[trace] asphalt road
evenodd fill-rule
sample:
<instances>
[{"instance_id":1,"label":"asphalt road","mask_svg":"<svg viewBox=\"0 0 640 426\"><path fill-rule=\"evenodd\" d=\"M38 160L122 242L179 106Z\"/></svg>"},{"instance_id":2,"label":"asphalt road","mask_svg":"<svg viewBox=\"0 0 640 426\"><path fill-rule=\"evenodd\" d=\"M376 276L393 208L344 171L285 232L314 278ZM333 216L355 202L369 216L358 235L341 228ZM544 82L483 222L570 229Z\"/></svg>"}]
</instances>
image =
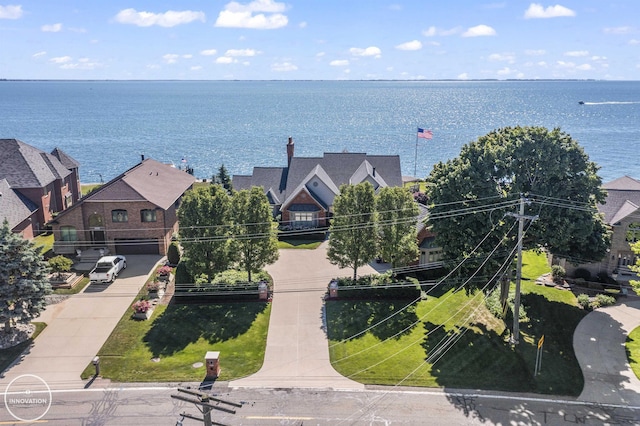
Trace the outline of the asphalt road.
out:
<instances>
[{"instance_id":1,"label":"asphalt road","mask_svg":"<svg viewBox=\"0 0 640 426\"><path fill-rule=\"evenodd\" d=\"M590 404L570 399L551 400L537 396L452 393L437 390L401 389L376 389L357 391L331 391L303 389L231 389L222 384L216 384L211 393L221 400L242 404L239 409L221 402L220 406L235 409L235 414L214 410L211 417L215 424L234 425L478 425L628 425L640 423L640 407L628 407L617 405ZM198 417L203 417L193 404L172 398L172 394L190 397L172 388L114 388L71 391L55 391L51 396L51 406L38 422L49 425L170 425L175 426L185 412ZM39 406L28 412L13 408L25 418L31 420L42 414L45 407ZM0 425L25 424L15 420L5 409L0 414ZM185 417L182 422L184 426L203 424Z\"/></svg>"}]
</instances>

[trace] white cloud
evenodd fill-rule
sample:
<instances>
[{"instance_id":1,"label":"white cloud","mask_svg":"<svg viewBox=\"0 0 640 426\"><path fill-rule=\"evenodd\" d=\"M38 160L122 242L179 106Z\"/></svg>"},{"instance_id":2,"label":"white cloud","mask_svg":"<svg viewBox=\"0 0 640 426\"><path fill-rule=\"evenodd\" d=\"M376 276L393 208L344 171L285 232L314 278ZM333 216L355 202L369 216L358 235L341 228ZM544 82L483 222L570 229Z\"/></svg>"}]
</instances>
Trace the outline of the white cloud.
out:
<instances>
[{"instance_id":1,"label":"white cloud","mask_svg":"<svg viewBox=\"0 0 640 426\"><path fill-rule=\"evenodd\" d=\"M501 76L504 76L512 74L514 71L509 68L509 67L505 67L497 71L497 74Z\"/></svg>"},{"instance_id":2,"label":"white cloud","mask_svg":"<svg viewBox=\"0 0 640 426\"><path fill-rule=\"evenodd\" d=\"M21 18L23 14L22 7L21 5L10 5L4 6L0 5L0 19L10 19L15 20Z\"/></svg>"},{"instance_id":3,"label":"white cloud","mask_svg":"<svg viewBox=\"0 0 640 426\"><path fill-rule=\"evenodd\" d=\"M208 50L204 50L200 51L200 55L207 56L212 56L216 54L217 52L217 50L215 49L206 49Z\"/></svg>"},{"instance_id":4,"label":"white cloud","mask_svg":"<svg viewBox=\"0 0 640 426\"><path fill-rule=\"evenodd\" d=\"M179 58L179 55L175 54L166 54L162 56L163 60L168 64L172 64L177 63L177 59Z\"/></svg>"},{"instance_id":5,"label":"white cloud","mask_svg":"<svg viewBox=\"0 0 640 426\"><path fill-rule=\"evenodd\" d=\"M572 69L575 68L575 63L572 62L558 61L555 63L561 68L568 68Z\"/></svg>"},{"instance_id":6,"label":"white cloud","mask_svg":"<svg viewBox=\"0 0 640 426\"><path fill-rule=\"evenodd\" d=\"M45 25L41 26L41 31L46 32L58 32L62 30L62 24L60 23L54 23L56 24Z\"/></svg>"},{"instance_id":7,"label":"white cloud","mask_svg":"<svg viewBox=\"0 0 640 426\"><path fill-rule=\"evenodd\" d=\"M623 26L619 27L612 27L604 28L603 33L608 34L621 35L634 33L636 31L631 27L626 26Z\"/></svg>"},{"instance_id":8,"label":"white cloud","mask_svg":"<svg viewBox=\"0 0 640 426\"><path fill-rule=\"evenodd\" d=\"M511 53L495 53L490 55L489 55L488 59L491 61L496 61L505 62L505 61L511 64L515 63L515 54Z\"/></svg>"},{"instance_id":9,"label":"white cloud","mask_svg":"<svg viewBox=\"0 0 640 426\"><path fill-rule=\"evenodd\" d=\"M281 72L289 72L298 70L298 68L295 64L288 62L283 62L281 63L275 63L271 65L271 69L272 71Z\"/></svg>"},{"instance_id":10,"label":"white cloud","mask_svg":"<svg viewBox=\"0 0 640 426\"><path fill-rule=\"evenodd\" d=\"M230 49L225 52L225 56L232 57L252 57L261 52L259 52L253 49Z\"/></svg>"},{"instance_id":11,"label":"white cloud","mask_svg":"<svg viewBox=\"0 0 640 426\"><path fill-rule=\"evenodd\" d=\"M194 56L191 54L185 54L181 56L183 57L182 58L186 59L190 59Z\"/></svg>"},{"instance_id":12,"label":"white cloud","mask_svg":"<svg viewBox=\"0 0 640 426\"><path fill-rule=\"evenodd\" d=\"M190 69L192 71L199 71L203 69L203 67L201 66L191 66Z\"/></svg>"},{"instance_id":13,"label":"white cloud","mask_svg":"<svg viewBox=\"0 0 640 426\"><path fill-rule=\"evenodd\" d=\"M60 57L55 57L50 59L50 62L61 64L67 63L71 61L72 61L72 57L68 56L64 56Z\"/></svg>"},{"instance_id":14,"label":"white cloud","mask_svg":"<svg viewBox=\"0 0 640 426\"><path fill-rule=\"evenodd\" d=\"M638 45L640 44L640 40L634 39L632 39L628 41L628 44L631 45Z\"/></svg>"},{"instance_id":15,"label":"white cloud","mask_svg":"<svg viewBox=\"0 0 640 426\"><path fill-rule=\"evenodd\" d=\"M590 52L586 51L568 51L564 53L564 56L577 57L581 57L588 56Z\"/></svg>"},{"instance_id":16,"label":"white cloud","mask_svg":"<svg viewBox=\"0 0 640 426\"><path fill-rule=\"evenodd\" d=\"M457 76L457 79L464 80L465 80L469 79L468 73L464 72L466 73L462 73Z\"/></svg>"},{"instance_id":17,"label":"white cloud","mask_svg":"<svg viewBox=\"0 0 640 426\"><path fill-rule=\"evenodd\" d=\"M349 49L350 53L355 56L373 56L377 58L381 58L381 49L375 46L369 46L371 47L363 48L358 48L354 47Z\"/></svg>"},{"instance_id":18,"label":"white cloud","mask_svg":"<svg viewBox=\"0 0 640 426\"><path fill-rule=\"evenodd\" d=\"M419 50L422 48L422 44L420 41L416 40L411 40L413 41L406 42L395 46L395 48L399 50L412 51Z\"/></svg>"},{"instance_id":19,"label":"white cloud","mask_svg":"<svg viewBox=\"0 0 640 426\"><path fill-rule=\"evenodd\" d=\"M288 20L287 16L281 13L287 10L286 4L277 2L272 0L255 0L247 4L243 4L233 1L225 5L225 9L220 12L215 24L216 27L227 27L257 29L275 29L284 27L288 24Z\"/></svg>"},{"instance_id":20,"label":"white cloud","mask_svg":"<svg viewBox=\"0 0 640 426\"><path fill-rule=\"evenodd\" d=\"M41 51L39 52L38 52L32 55L33 58L37 58L43 56L44 56L48 53L45 51Z\"/></svg>"},{"instance_id":21,"label":"white cloud","mask_svg":"<svg viewBox=\"0 0 640 426\"><path fill-rule=\"evenodd\" d=\"M347 60L332 60L329 65L334 66L347 66L349 65L349 61Z\"/></svg>"},{"instance_id":22,"label":"white cloud","mask_svg":"<svg viewBox=\"0 0 640 426\"><path fill-rule=\"evenodd\" d=\"M535 3L531 3L529 7L525 12L524 17L526 19L546 18L565 17L572 17L576 15L574 11L570 9L560 5L549 6L545 9L541 4Z\"/></svg>"},{"instance_id":23,"label":"white cloud","mask_svg":"<svg viewBox=\"0 0 640 426\"><path fill-rule=\"evenodd\" d=\"M115 17L116 22L124 24L131 24L143 27L147 27L155 25L163 27L173 27L182 24L186 24L195 21L205 22L205 12L185 10L187 11L174 11L170 10L164 13L155 13L143 11L139 12L132 8L128 8L120 11Z\"/></svg>"},{"instance_id":24,"label":"white cloud","mask_svg":"<svg viewBox=\"0 0 640 426\"><path fill-rule=\"evenodd\" d=\"M307 23L306 21L303 21L298 24L299 29L300 28L306 28L308 24Z\"/></svg>"},{"instance_id":25,"label":"white cloud","mask_svg":"<svg viewBox=\"0 0 640 426\"><path fill-rule=\"evenodd\" d=\"M237 59L235 59L231 57L221 56L223 57L218 57L215 62L219 64L226 64L237 63Z\"/></svg>"},{"instance_id":26,"label":"white cloud","mask_svg":"<svg viewBox=\"0 0 640 426\"><path fill-rule=\"evenodd\" d=\"M428 29L423 31L422 33L425 37L442 36L449 36L457 34L462 31L462 27L455 27L447 30L443 29L439 29L434 26L430 26Z\"/></svg>"},{"instance_id":27,"label":"white cloud","mask_svg":"<svg viewBox=\"0 0 640 426\"><path fill-rule=\"evenodd\" d=\"M326 54L326 52L318 52L315 56L318 58L324 57Z\"/></svg>"},{"instance_id":28,"label":"white cloud","mask_svg":"<svg viewBox=\"0 0 640 426\"><path fill-rule=\"evenodd\" d=\"M470 37L489 36L493 36L497 34L495 30L491 27L483 24L476 26L470 28L462 34L462 37Z\"/></svg>"},{"instance_id":29,"label":"white cloud","mask_svg":"<svg viewBox=\"0 0 640 426\"><path fill-rule=\"evenodd\" d=\"M546 54L546 51L543 49L534 50L532 49L527 49L529 50L525 50L525 54L529 56L541 56Z\"/></svg>"},{"instance_id":30,"label":"white cloud","mask_svg":"<svg viewBox=\"0 0 640 426\"><path fill-rule=\"evenodd\" d=\"M593 67L589 64L582 64L578 66L577 65L576 69L585 71L593 69L591 68Z\"/></svg>"}]
</instances>

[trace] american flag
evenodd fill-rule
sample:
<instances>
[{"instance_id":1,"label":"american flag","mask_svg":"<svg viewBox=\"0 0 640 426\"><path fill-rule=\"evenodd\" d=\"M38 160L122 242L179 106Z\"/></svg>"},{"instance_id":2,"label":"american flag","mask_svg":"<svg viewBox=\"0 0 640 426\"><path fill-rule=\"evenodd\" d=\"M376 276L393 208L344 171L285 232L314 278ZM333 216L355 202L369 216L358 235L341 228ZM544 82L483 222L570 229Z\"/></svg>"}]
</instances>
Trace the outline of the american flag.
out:
<instances>
[{"instance_id":1,"label":"american flag","mask_svg":"<svg viewBox=\"0 0 640 426\"><path fill-rule=\"evenodd\" d=\"M431 130L426 130L422 128L418 128L418 132L417 134L418 138L431 139L433 138L433 134Z\"/></svg>"}]
</instances>

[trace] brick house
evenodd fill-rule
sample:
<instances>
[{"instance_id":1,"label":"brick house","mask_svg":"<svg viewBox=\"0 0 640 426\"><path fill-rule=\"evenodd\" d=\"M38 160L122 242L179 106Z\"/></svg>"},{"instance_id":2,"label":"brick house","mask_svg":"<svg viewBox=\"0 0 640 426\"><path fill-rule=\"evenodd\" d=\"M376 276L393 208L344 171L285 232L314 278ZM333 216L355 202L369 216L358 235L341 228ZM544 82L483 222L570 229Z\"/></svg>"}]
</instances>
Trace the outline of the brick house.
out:
<instances>
[{"instance_id":1,"label":"brick house","mask_svg":"<svg viewBox=\"0 0 640 426\"><path fill-rule=\"evenodd\" d=\"M358 184L367 180L376 189L387 186L403 186L399 155L369 155L362 153L326 153L321 157L295 157L294 152L294 140L290 137L286 146L287 158L287 167L254 167L252 175L234 175L232 179L234 189L239 190L258 186L263 188L270 202L275 217L280 217L281 227L285 229L304 229L328 226L332 213L333 200L339 193L339 187L343 184Z\"/></svg>"},{"instance_id":2,"label":"brick house","mask_svg":"<svg viewBox=\"0 0 640 426\"><path fill-rule=\"evenodd\" d=\"M177 211L182 195L191 188L195 180L193 176L172 166L148 159L147 159L83 197L77 204L58 215L52 223L55 241L54 252L67 254L93 247L105 247L110 253L125 254L165 254L173 236L178 230Z\"/></svg>"},{"instance_id":3,"label":"brick house","mask_svg":"<svg viewBox=\"0 0 640 426\"><path fill-rule=\"evenodd\" d=\"M48 222L52 220L55 214L61 212L75 204L80 197L79 166L75 160L58 148L49 153L44 152L17 139L0 139L0 216L0 220L7 219L12 230L21 233L27 240L38 234Z\"/></svg>"},{"instance_id":4,"label":"brick house","mask_svg":"<svg viewBox=\"0 0 640 426\"><path fill-rule=\"evenodd\" d=\"M584 268L588 270L594 275L601 273L616 276L618 280L626 281L635 277L635 273L630 270L628 266L636 264L637 257L631 249L631 244L640 241L640 181L628 176L624 176L604 184L603 187L607 192L605 203L598 206L598 210L604 215L604 219L611 231L611 244L607 256L599 262L577 265L573 265L563 259L554 258L552 263L558 263L565 267L568 274L572 274L577 268Z\"/></svg>"}]
</instances>

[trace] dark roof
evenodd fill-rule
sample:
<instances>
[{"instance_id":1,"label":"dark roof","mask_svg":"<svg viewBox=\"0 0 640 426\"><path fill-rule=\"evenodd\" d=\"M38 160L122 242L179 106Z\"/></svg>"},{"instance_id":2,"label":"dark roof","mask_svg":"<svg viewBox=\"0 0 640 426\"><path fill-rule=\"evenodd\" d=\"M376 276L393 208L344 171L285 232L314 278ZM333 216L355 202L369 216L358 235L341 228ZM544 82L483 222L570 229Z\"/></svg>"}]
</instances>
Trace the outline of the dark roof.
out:
<instances>
[{"instance_id":1,"label":"dark roof","mask_svg":"<svg viewBox=\"0 0 640 426\"><path fill-rule=\"evenodd\" d=\"M13 188L41 188L46 186L58 179L68 176L71 172L54 155L46 153L21 141L14 139L0 139L0 164L2 164L0 171L0 179L6 179L9 185Z\"/></svg>"},{"instance_id":2,"label":"dark roof","mask_svg":"<svg viewBox=\"0 0 640 426\"><path fill-rule=\"evenodd\" d=\"M56 147L51 153L53 156L57 158L64 167L70 170L79 167L79 163L77 161L60 149Z\"/></svg>"},{"instance_id":3,"label":"dark roof","mask_svg":"<svg viewBox=\"0 0 640 426\"><path fill-rule=\"evenodd\" d=\"M364 153L343 153L326 153L321 157L292 157L289 167L255 167L251 176L240 175L233 177L233 185L236 190L247 189L253 186L262 186L266 193L271 189L277 196L279 200L283 202L290 196L317 166L321 166L336 187L348 183L356 171L362 166L363 162L367 161L375 172L380 175L389 186L403 186L400 164L400 159L398 155L368 155Z\"/></svg>"},{"instance_id":4,"label":"dark roof","mask_svg":"<svg viewBox=\"0 0 640 426\"><path fill-rule=\"evenodd\" d=\"M605 203L598 206L599 210L605 215L605 222L612 225L620 221L640 208L640 181L628 176L624 176L613 181L604 184L603 187L607 192Z\"/></svg>"},{"instance_id":5,"label":"dark roof","mask_svg":"<svg viewBox=\"0 0 640 426\"><path fill-rule=\"evenodd\" d=\"M12 189L6 179L0 179L0 222L6 218L9 224L10 229L12 229L30 216L34 212L39 208L36 205L20 193L19 191Z\"/></svg>"}]
</instances>

